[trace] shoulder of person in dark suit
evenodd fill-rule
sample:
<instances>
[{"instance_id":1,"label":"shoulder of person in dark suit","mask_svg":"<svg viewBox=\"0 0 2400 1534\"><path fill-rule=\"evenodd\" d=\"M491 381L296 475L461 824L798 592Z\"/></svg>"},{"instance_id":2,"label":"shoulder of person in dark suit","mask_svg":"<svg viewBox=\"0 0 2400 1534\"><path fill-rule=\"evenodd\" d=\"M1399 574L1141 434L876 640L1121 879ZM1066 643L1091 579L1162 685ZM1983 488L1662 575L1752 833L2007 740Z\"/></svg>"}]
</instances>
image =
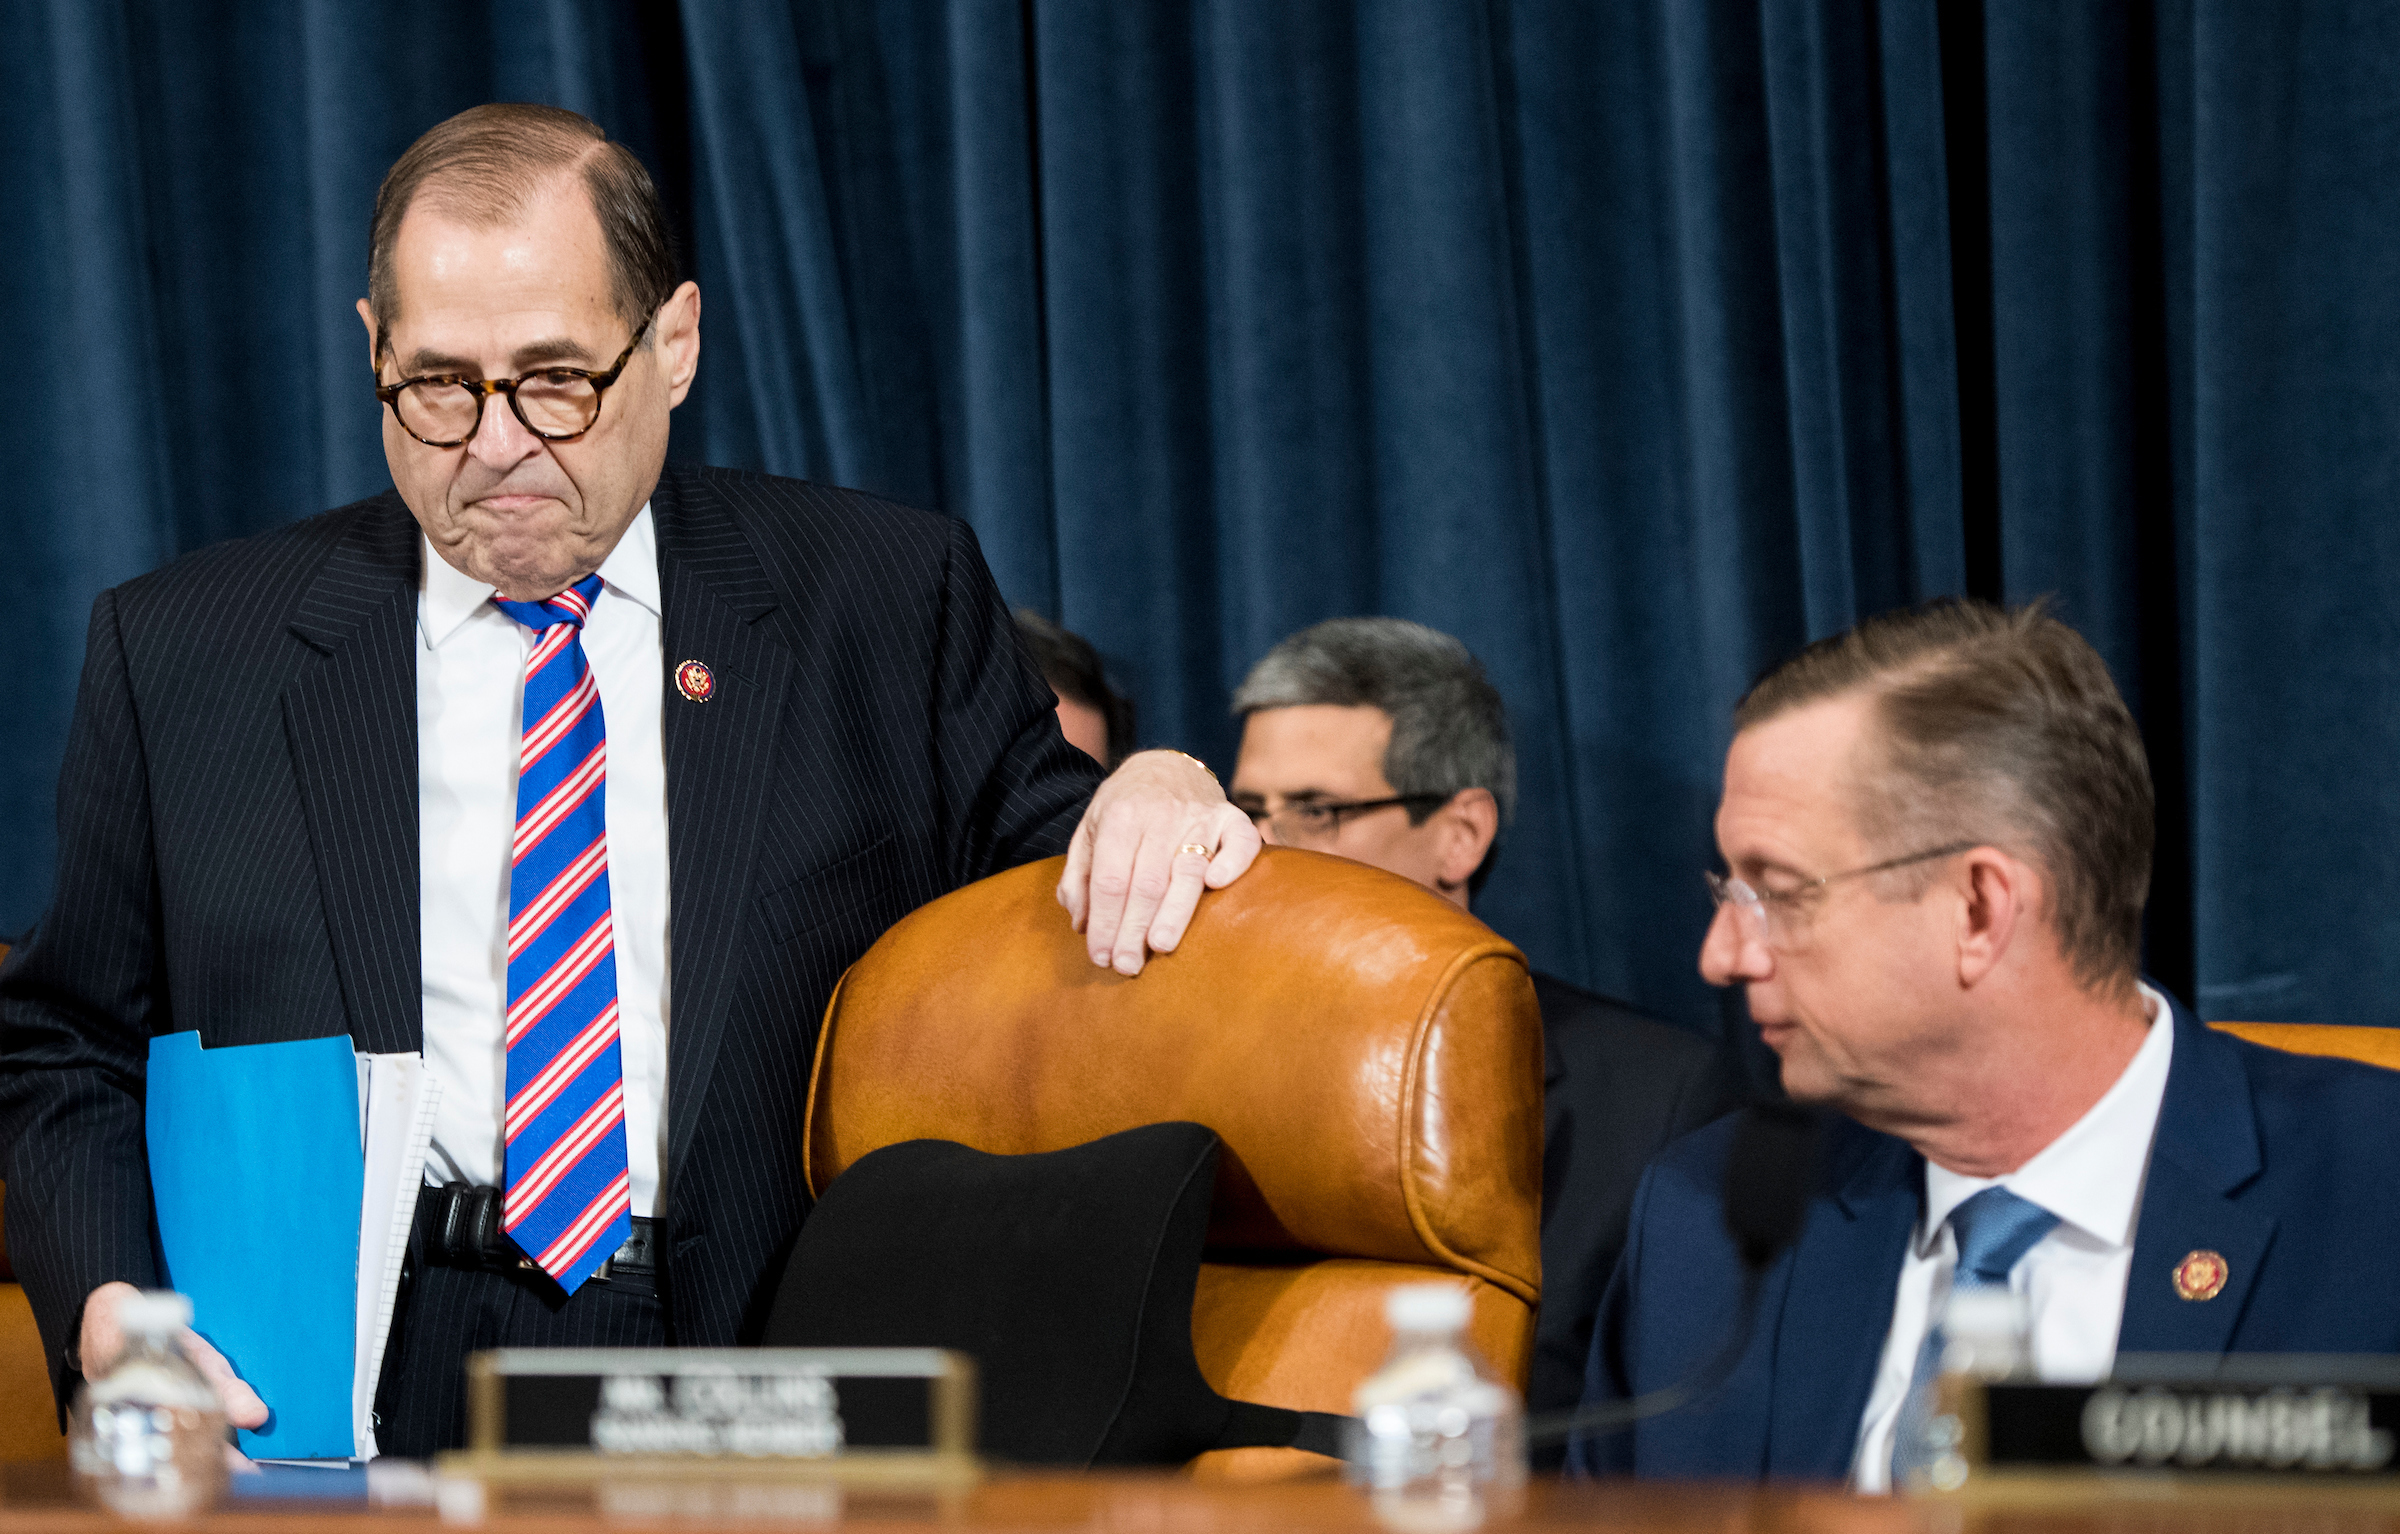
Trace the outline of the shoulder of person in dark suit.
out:
<instances>
[{"instance_id":1,"label":"shoulder of person in dark suit","mask_svg":"<svg viewBox=\"0 0 2400 1534\"><path fill-rule=\"evenodd\" d=\"M1058 733L1053 692L1026 651L970 527L955 517L922 511L871 494L742 470L669 463L652 498L663 563L683 560L723 595L763 578L758 626L791 651L819 706L830 714L877 722L874 734L896 741L895 721L913 722L939 742L923 759L878 764L854 785L861 796L907 791L929 768L940 877L915 893L920 901L1024 861L1063 852L1102 772Z\"/></svg>"},{"instance_id":2,"label":"shoulder of person in dark suit","mask_svg":"<svg viewBox=\"0 0 2400 1534\"><path fill-rule=\"evenodd\" d=\"M945 884L961 884L1016 862L1061 851L1100 774L1053 735L1052 696L1024 652L971 529L961 521L860 492L741 470L669 462L650 499L663 566L686 565L710 594L747 615L793 655L830 712L849 704L886 722L912 717L947 742L930 761L956 846L945 849ZM93 612L97 642L87 655L87 690L93 660L117 666L136 695L177 699L169 717L145 706L142 729L189 727L213 733L270 700L312 653L300 639L315 621L339 625L344 602L375 603L418 569L420 531L394 491L279 528L198 550L103 594Z\"/></svg>"},{"instance_id":3,"label":"shoulder of person in dark suit","mask_svg":"<svg viewBox=\"0 0 2400 1534\"><path fill-rule=\"evenodd\" d=\"M1538 971L1532 978L1543 1019L1545 1060L1542 1242L1543 1284L1527 1406L1535 1412L1571 1409L1580 1399L1596 1309L1624 1244L1633 1195L1644 1167L1667 1143L1721 1115L1739 1101L1736 1071L1721 1049L1695 1032Z\"/></svg>"}]
</instances>

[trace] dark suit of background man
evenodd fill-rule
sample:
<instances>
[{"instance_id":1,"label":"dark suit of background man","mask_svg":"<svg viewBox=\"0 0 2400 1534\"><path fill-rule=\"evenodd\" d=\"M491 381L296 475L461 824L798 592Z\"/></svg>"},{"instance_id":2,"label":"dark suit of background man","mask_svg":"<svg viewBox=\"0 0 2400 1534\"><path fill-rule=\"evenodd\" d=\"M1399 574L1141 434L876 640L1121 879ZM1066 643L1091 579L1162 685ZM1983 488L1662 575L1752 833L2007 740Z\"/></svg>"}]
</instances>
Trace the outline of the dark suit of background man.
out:
<instances>
[{"instance_id":1,"label":"dark suit of background man","mask_svg":"<svg viewBox=\"0 0 2400 1534\"><path fill-rule=\"evenodd\" d=\"M1133 699L1112 689L1097 651L1088 640L1029 609L1019 608L1015 614L1020 638L1057 697L1056 710L1063 735L1069 742L1108 768L1122 763L1134 750L1137 709Z\"/></svg>"},{"instance_id":2,"label":"dark suit of background man","mask_svg":"<svg viewBox=\"0 0 2400 1534\"><path fill-rule=\"evenodd\" d=\"M1902 1413L1930 1328L1954 1285L2005 1289L2025 1305L2033 1365L2045 1380L2085 1383L2109 1373L2118 1352L2400 1351L2400 1073L2261 1049L2207 1029L2137 973L2153 838L2153 793L2140 737L2099 656L2042 610L1945 603L1880 618L1815 645L1760 682L1740 705L1715 829L1728 869L1700 965L1714 984L1740 983L1792 1097L1840 1109L1797 1246L1764 1275L1756 1329L1734 1376L1698 1405L1576 1447L1582 1468L1675 1477L1846 1477L1869 1491L1928 1465ZM1684 1378L1719 1349L1739 1315L1742 1274L1720 1213L1729 1123L1681 1140L1647 1173L1590 1358L1590 1399L1616 1402Z\"/></svg>"},{"instance_id":3,"label":"dark suit of background man","mask_svg":"<svg viewBox=\"0 0 2400 1534\"><path fill-rule=\"evenodd\" d=\"M196 1028L207 1047L348 1033L363 1051L425 1051L445 1087L432 1167L456 1185L543 1187L499 1129L522 1064L500 1029L522 1000L508 954L513 854L535 822L514 797L540 721L517 718L534 643L576 636L600 696L605 817L588 823L606 854L600 912L616 916L596 1058L624 1111L584 1152L623 1177L592 1196L619 1260L589 1282L521 1270L507 1238L449 1245L428 1227L455 1199L422 1200L417 1267L391 1337L378 1404L384 1450L418 1454L461 1441L461 1353L494 1344L731 1344L753 1334L772 1274L805 1213L799 1123L814 1034L832 982L891 921L923 901L1003 867L1068 850L1060 897L1099 963L1129 974L1176 942L1202 888L1235 878L1259 842L1204 768L1177 753L1145 753L1108 780L1066 742L967 528L864 496L754 475L663 466L669 419L697 368L700 293L676 275L655 193L636 160L582 118L550 108L486 107L437 126L394 166L377 200L364 319L396 491L176 563L98 600L62 786L57 895L0 980L8 1243L66 1392L77 1366L113 1355L124 1286L156 1283L141 1101L148 1038ZM266 1408L202 1346L235 1422L257 1424Z\"/></svg>"},{"instance_id":4,"label":"dark suit of background man","mask_svg":"<svg viewBox=\"0 0 2400 1534\"><path fill-rule=\"evenodd\" d=\"M1233 699L1244 725L1232 796L1272 842L1338 853L1408 877L1465 909L1488 876L1515 796L1513 751L1504 704L1473 655L1456 638L1392 617L1323 622L1284 640L1254 666ZM1549 975L1534 975L1545 1040L1543 1283L1528 1401L1535 1411L1573 1406L1579 1393L1594 1311L1615 1261L1642 1165L1670 1138L1713 1118L1727 1106L1729 1073L1702 1038Z\"/></svg>"}]
</instances>

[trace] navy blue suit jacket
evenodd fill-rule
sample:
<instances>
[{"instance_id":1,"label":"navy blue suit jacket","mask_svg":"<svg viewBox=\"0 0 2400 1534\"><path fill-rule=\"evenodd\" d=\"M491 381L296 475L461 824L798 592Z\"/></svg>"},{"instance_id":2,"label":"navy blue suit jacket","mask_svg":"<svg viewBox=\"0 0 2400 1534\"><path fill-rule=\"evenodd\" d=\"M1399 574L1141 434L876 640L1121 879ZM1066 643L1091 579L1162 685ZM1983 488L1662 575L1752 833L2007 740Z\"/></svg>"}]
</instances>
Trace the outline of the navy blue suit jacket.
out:
<instances>
[{"instance_id":1,"label":"navy blue suit jacket","mask_svg":"<svg viewBox=\"0 0 2400 1534\"><path fill-rule=\"evenodd\" d=\"M2265 1049L2208 1029L2177 1004L2172 1060L2142 1200L2118 1346L2120 1352L2400 1352L2400 1072ZM1695 1478L1844 1478L1889 1328L1906 1244L1921 1211L1923 1159L1904 1142L1839 1117L1825 1139L1819 1185L1797 1243L1763 1277L1756 1331L1728 1384L1699 1404L1575 1446L1569 1465L1586 1473ZM1602 1305L1586 1380L1586 1404L1627 1398L1677 1382L1712 1357L1737 1322L1743 1271L1722 1219L1724 1169L1736 1121L1724 1119L1675 1142L1644 1176L1624 1256ZM2217 1251L2231 1269L2223 1291L2206 1302L2180 1299L2170 1275L2189 1252Z\"/></svg>"}]
</instances>

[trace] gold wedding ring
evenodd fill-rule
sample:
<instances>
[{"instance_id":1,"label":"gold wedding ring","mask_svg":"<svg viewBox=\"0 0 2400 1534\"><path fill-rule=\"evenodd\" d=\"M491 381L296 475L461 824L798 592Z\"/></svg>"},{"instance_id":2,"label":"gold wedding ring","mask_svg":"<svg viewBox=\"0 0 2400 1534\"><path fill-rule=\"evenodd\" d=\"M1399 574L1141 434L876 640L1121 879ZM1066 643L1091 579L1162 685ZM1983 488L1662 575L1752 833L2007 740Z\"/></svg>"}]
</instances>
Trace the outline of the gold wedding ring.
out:
<instances>
[{"instance_id":1,"label":"gold wedding ring","mask_svg":"<svg viewBox=\"0 0 2400 1534\"><path fill-rule=\"evenodd\" d=\"M1186 844L1179 848L1180 853L1197 855L1205 859L1213 858L1212 850L1200 844Z\"/></svg>"}]
</instances>

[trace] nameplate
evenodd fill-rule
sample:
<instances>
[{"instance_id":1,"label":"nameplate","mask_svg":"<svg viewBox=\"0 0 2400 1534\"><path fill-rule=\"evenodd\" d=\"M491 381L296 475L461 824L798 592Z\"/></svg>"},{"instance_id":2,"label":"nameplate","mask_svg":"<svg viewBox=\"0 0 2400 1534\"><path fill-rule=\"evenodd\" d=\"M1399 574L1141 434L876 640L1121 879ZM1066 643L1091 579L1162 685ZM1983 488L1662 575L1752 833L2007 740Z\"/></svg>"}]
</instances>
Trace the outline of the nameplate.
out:
<instances>
[{"instance_id":1,"label":"nameplate","mask_svg":"<svg viewBox=\"0 0 2400 1534\"><path fill-rule=\"evenodd\" d=\"M508 1349L475 1354L468 1361L470 1449L480 1456L526 1453L654 1464L667 1461L822 1462L865 1453L963 1459L973 1454L975 1391L972 1361L953 1351L911 1348L828 1349Z\"/></svg>"},{"instance_id":2,"label":"nameplate","mask_svg":"<svg viewBox=\"0 0 2400 1534\"><path fill-rule=\"evenodd\" d=\"M2348 1477L2390 1475L2400 1468L2400 1383L2388 1359L2260 1358L2214 1360L2204 1369L2167 1358L2121 1360L2116 1378L2098 1385L1990 1384L1960 1403L1967 1457L1978 1470L2101 1469Z\"/></svg>"}]
</instances>

